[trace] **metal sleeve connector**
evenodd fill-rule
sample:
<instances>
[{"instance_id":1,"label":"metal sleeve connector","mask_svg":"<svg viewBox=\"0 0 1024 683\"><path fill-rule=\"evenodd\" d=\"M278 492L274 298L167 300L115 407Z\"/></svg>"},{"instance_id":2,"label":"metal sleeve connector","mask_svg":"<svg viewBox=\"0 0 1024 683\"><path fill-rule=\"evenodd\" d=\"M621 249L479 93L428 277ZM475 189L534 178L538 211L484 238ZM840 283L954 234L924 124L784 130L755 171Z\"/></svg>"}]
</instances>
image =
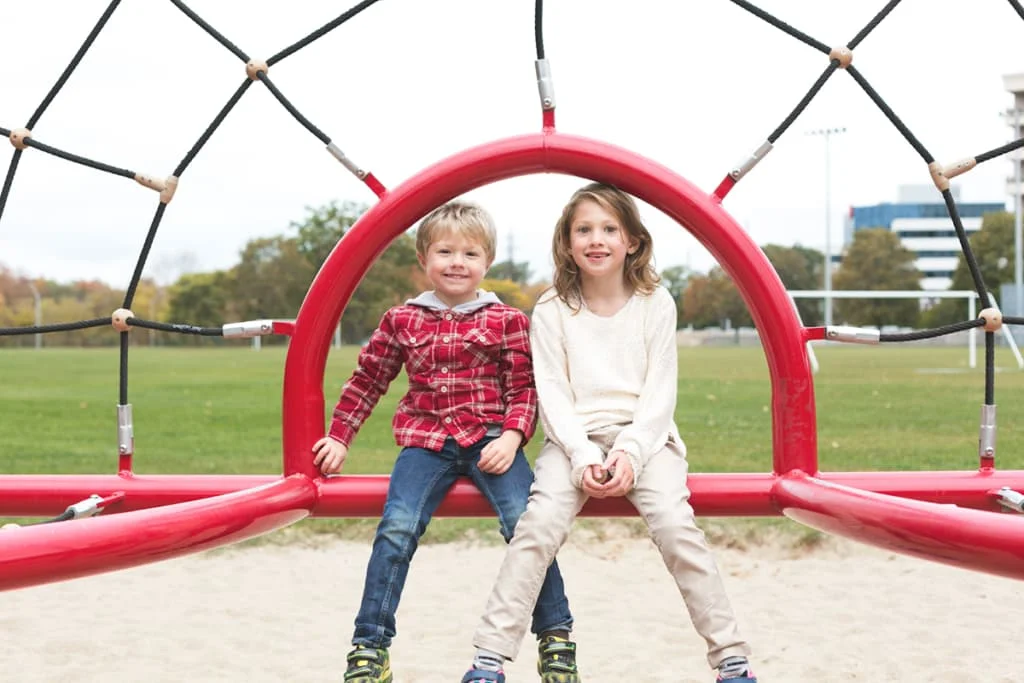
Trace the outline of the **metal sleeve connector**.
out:
<instances>
[{"instance_id":1,"label":"metal sleeve connector","mask_svg":"<svg viewBox=\"0 0 1024 683\"><path fill-rule=\"evenodd\" d=\"M256 320L233 323L229 323L222 326L223 334L223 338L248 338L266 335L273 334L273 320L266 319L264 320Z\"/></svg>"}]
</instances>

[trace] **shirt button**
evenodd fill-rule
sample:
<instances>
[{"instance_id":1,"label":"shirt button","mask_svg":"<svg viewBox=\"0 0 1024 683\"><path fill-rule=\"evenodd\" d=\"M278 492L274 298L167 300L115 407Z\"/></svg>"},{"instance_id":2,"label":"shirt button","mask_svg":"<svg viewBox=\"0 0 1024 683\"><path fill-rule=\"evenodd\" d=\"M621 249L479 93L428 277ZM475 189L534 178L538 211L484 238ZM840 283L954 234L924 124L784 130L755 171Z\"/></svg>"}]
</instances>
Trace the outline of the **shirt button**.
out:
<instances>
[{"instance_id":1,"label":"shirt button","mask_svg":"<svg viewBox=\"0 0 1024 683\"><path fill-rule=\"evenodd\" d=\"M446 424L450 424L452 422L452 418L450 417L446 417L445 416L444 421Z\"/></svg>"},{"instance_id":2,"label":"shirt button","mask_svg":"<svg viewBox=\"0 0 1024 683\"><path fill-rule=\"evenodd\" d=\"M451 315L450 313L445 315L445 319L450 321L451 320L453 319L452 313Z\"/></svg>"},{"instance_id":3,"label":"shirt button","mask_svg":"<svg viewBox=\"0 0 1024 683\"><path fill-rule=\"evenodd\" d=\"M448 389L448 387L446 386L442 386L440 390L442 394L443 393L447 393Z\"/></svg>"},{"instance_id":4,"label":"shirt button","mask_svg":"<svg viewBox=\"0 0 1024 683\"><path fill-rule=\"evenodd\" d=\"M442 367L441 369L441 373L448 373L448 368L446 367Z\"/></svg>"},{"instance_id":5,"label":"shirt button","mask_svg":"<svg viewBox=\"0 0 1024 683\"><path fill-rule=\"evenodd\" d=\"M445 336L441 339L444 343L448 343L450 341L450 337L449 336Z\"/></svg>"},{"instance_id":6,"label":"shirt button","mask_svg":"<svg viewBox=\"0 0 1024 683\"><path fill-rule=\"evenodd\" d=\"M416 337L411 337L410 340L411 343L415 343L416 341Z\"/></svg>"}]
</instances>

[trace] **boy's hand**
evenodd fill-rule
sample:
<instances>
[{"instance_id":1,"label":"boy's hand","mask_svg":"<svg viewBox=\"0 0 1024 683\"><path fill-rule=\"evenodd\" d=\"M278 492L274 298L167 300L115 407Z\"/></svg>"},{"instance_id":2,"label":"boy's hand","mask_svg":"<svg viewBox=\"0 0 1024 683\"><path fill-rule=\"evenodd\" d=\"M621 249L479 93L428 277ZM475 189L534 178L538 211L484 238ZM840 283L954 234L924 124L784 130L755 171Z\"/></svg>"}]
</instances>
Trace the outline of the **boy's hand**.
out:
<instances>
[{"instance_id":1,"label":"boy's hand","mask_svg":"<svg viewBox=\"0 0 1024 683\"><path fill-rule=\"evenodd\" d=\"M509 469L522 442L523 438L521 433L515 430L509 430L503 432L499 437L489 442L482 448L478 466L481 471L494 475L499 475L504 473Z\"/></svg>"},{"instance_id":2,"label":"boy's hand","mask_svg":"<svg viewBox=\"0 0 1024 683\"><path fill-rule=\"evenodd\" d=\"M315 455L313 462L314 465L319 467L321 472L325 475L334 474L340 472L347 456L348 447L328 435L315 442L312 450Z\"/></svg>"},{"instance_id":3,"label":"boy's hand","mask_svg":"<svg viewBox=\"0 0 1024 683\"><path fill-rule=\"evenodd\" d=\"M582 488L584 492L593 497L600 498L624 496L632 490L634 477L633 470L629 457L624 451L612 451L602 465L592 465L585 470L582 482Z\"/></svg>"}]
</instances>

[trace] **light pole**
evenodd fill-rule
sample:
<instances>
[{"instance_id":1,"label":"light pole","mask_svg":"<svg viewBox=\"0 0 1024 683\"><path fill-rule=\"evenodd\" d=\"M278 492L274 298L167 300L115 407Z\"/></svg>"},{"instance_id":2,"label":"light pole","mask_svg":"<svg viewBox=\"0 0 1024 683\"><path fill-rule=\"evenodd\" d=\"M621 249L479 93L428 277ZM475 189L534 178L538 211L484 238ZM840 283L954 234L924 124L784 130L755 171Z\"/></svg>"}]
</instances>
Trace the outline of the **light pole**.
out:
<instances>
[{"instance_id":1,"label":"light pole","mask_svg":"<svg viewBox=\"0 0 1024 683\"><path fill-rule=\"evenodd\" d=\"M1024 250L1022 244L1022 207L1021 170L1022 160L1019 148L1011 157L1014 167L1014 213L1015 217L1014 228L1015 262L1015 307L1017 316L1024 316ZM1013 138L1021 137L1021 109L1016 108L1011 111L1013 118Z\"/></svg>"},{"instance_id":2,"label":"light pole","mask_svg":"<svg viewBox=\"0 0 1024 683\"><path fill-rule=\"evenodd\" d=\"M824 323L826 327L832 326L832 300L831 227L831 192L830 169L830 140L832 136L846 132L846 127L835 127L833 128L825 128L808 131L807 135L823 136L825 144L825 220L824 289L825 293L824 300Z\"/></svg>"},{"instance_id":3,"label":"light pole","mask_svg":"<svg viewBox=\"0 0 1024 683\"><path fill-rule=\"evenodd\" d=\"M28 285L34 297L34 325L37 327L41 326L42 322L42 317L41 296L36 286L30 281L28 281ZM36 332L34 336L35 349L37 350L41 348L42 342L42 335L40 332Z\"/></svg>"}]
</instances>

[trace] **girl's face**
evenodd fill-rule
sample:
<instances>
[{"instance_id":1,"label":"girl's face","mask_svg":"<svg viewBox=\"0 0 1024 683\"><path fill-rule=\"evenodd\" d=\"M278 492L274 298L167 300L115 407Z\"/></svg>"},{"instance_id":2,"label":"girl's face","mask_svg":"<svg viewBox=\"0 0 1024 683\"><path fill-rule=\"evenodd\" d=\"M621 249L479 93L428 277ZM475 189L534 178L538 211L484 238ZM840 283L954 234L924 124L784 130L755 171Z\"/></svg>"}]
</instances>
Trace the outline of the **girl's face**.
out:
<instances>
[{"instance_id":1,"label":"girl's face","mask_svg":"<svg viewBox=\"0 0 1024 683\"><path fill-rule=\"evenodd\" d=\"M639 245L637 241L629 236L617 215L607 210L594 201L588 199L582 201L576 208L570 223L570 252L584 280L622 279L624 273L626 257L636 251Z\"/></svg>"}]
</instances>

